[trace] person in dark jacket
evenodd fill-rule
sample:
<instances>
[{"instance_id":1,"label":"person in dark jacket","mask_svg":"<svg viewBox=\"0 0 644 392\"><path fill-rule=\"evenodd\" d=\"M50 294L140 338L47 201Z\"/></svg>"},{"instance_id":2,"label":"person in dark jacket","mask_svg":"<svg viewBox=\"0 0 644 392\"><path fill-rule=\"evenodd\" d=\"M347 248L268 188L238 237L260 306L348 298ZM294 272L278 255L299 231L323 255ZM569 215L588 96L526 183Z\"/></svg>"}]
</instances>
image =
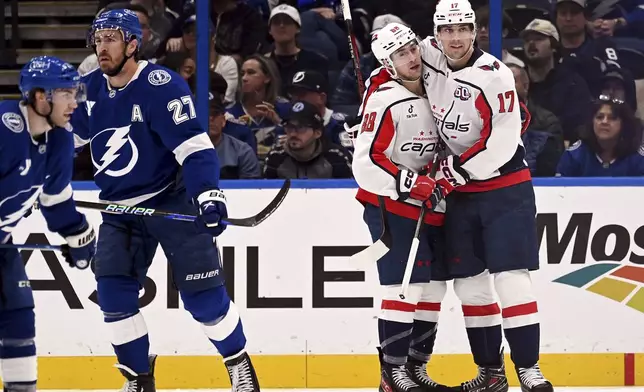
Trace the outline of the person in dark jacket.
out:
<instances>
[{"instance_id":1,"label":"person in dark jacket","mask_svg":"<svg viewBox=\"0 0 644 392\"><path fill-rule=\"evenodd\" d=\"M563 132L561 124L555 115L551 112L541 107L528 99L530 84L529 78L525 69L515 64L507 64L514 74L515 82L515 86L520 101L526 105L531 117L530 123L522 138L526 152L525 157L533 177L549 177L555 175L557 163L564 149L563 136Z\"/></svg>"},{"instance_id":2,"label":"person in dark jacket","mask_svg":"<svg viewBox=\"0 0 644 392\"><path fill-rule=\"evenodd\" d=\"M644 176L644 148L642 144L642 123L635 117L631 108L623 101L609 96L601 95L595 104L592 118L582 136L581 140L569 147L562 156L557 168L557 176L572 177L607 177L630 176Z\"/></svg>"},{"instance_id":3,"label":"person in dark jacket","mask_svg":"<svg viewBox=\"0 0 644 392\"><path fill-rule=\"evenodd\" d=\"M570 143L578 140L580 134L590 113L592 97L588 87L583 78L555 61L555 53L559 44L559 34L551 22L540 19L534 19L524 30L521 34L524 41L525 62L530 81L529 99L538 105L555 114L561 123L564 131L564 139Z\"/></svg>"},{"instance_id":4,"label":"person in dark jacket","mask_svg":"<svg viewBox=\"0 0 644 392\"><path fill-rule=\"evenodd\" d=\"M300 179L309 178L321 179L340 178L352 178L351 161L351 156L344 148L322 139L324 128L323 119L315 106L307 102L297 101L292 104L287 123L283 126L287 137L285 144L274 147L265 159L264 178Z\"/></svg>"}]
</instances>

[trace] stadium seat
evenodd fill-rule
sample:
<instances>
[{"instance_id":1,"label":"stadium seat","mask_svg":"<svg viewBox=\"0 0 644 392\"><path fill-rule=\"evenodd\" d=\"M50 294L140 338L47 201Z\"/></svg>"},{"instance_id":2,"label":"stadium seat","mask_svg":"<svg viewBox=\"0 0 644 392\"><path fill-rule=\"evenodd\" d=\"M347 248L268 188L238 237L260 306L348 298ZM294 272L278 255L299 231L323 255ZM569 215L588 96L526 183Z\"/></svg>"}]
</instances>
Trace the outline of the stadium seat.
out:
<instances>
[{"instance_id":1,"label":"stadium seat","mask_svg":"<svg viewBox=\"0 0 644 392\"><path fill-rule=\"evenodd\" d=\"M507 50L513 55L523 60L524 59L523 46L523 40L520 38L505 38L503 41L503 47Z\"/></svg>"},{"instance_id":2,"label":"stadium seat","mask_svg":"<svg viewBox=\"0 0 644 392\"><path fill-rule=\"evenodd\" d=\"M516 38L520 32L533 20L537 18L549 20L550 18L551 3L547 0L503 0L503 7L505 11L512 19L513 23L513 28L509 30L508 38Z\"/></svg>"}]
</instances>

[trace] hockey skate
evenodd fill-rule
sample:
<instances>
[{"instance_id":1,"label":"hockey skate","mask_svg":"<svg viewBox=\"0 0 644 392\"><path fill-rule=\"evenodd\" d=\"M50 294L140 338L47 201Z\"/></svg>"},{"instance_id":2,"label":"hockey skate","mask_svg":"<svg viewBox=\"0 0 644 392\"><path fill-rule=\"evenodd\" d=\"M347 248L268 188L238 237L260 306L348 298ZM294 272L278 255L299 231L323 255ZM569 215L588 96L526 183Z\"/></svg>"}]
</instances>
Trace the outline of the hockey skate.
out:
<instances>
[{"instance_id":1,"label":"hockey skate","mask_svg":"<svg viewBox=\"0 0 644 392\"><path fill-rule=\"evenodd\" d=\"M381 371L381 380L379 388L379 392L424 392L423 388L415 382L412 379L405 366L406 365L391 365L384 362L383 358L383 354L380 348L378 348Z\"/></svg>"},{"instance_id":2,"label":"hockey skate","mask_svg":"<svg viewBox=\"0 0 644 392\"><path fill-rule=\"evenodd\" d=\"M227 368L232 388L232 392L259 392L260 388L256 374L250 358L246 352L241 353L236 355L225 360L225 364Z\"/></svg>"},{"instance_id":3,"label":"hockey skate","mask_svg":"<svg viewBox=\"0 0 644 392\"><path fill-rule=\"evenodd\" d=\"M36 392L36 384L34 383L23 383L19 382L13 383L14 382L10 383L5 383L4 386L3 391L6 392Z\"/></svg>"},{"instance_id":4,"label":"hockey skate","mask_svg":"<svg viewBox=\"0 0 644 392\"><path fill-rule=\"evenodd\" d=\"M127 380L124 385L121 391L126 392L156 392L154 375L155 363L158 355L149 355L148 359L150 366L150 372L145 374L138 374L136 373L126 366L117 363L115 366Z\"/></svg>"},{"instance_id":5,"label":"hockey skate","mask_svg":"<svg viewBox=\"0 0 644 392\"><path fill-rule=\"evenodd\" d=\"M521 387L521 392L553 392L554 390L552 384L545 378L541 372L538 364L536 364L529 368L517 368L517 373L520 381Z\"/></svg>"},{"instance_id":6,"label":"hockey skate","mask_svg":"<svg viewBox=\"0 0 644 392\"><path fill-rule=\"evenodd\" d=\"M460 388L455 386L452 390L464 392L508 392L509 386L505 372L503 351L501 351L500 357L501 367L485 367L479 366L477 376L471 380L461 384Z\"/></svg>"},{"instance_id":7,"label":"hockey skate","mask_svg":"<svg viewBox=\"0 0 644 392\"><path fill-rule=\"evenodd\" d=\"M423 392L443 392L452 391L452 389L444 385L439 384L430 378L427 372L426 363L419 361L411 360L405 365L411 379L413 381L422 388Z\"/></svg>"}]
</instances>

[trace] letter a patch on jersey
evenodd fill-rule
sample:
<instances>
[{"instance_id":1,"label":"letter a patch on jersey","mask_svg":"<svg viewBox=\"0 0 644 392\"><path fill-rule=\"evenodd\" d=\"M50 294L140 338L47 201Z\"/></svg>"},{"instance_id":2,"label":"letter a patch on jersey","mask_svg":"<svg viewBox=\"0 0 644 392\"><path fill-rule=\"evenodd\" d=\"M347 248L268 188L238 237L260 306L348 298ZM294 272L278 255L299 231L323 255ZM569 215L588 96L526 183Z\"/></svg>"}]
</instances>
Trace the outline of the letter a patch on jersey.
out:
<instances>
[{"instance_id":1,"label":"letter a patch on jersey","mask_svg":"<svg viewBox=\"0 0 644 392\"><path fill-rule=\"evenodd\" d=\"M133 106L132 113L131 122L143 122L143 120L140 106L136 104L134 105Z\"/></svg>"}]
</instances>

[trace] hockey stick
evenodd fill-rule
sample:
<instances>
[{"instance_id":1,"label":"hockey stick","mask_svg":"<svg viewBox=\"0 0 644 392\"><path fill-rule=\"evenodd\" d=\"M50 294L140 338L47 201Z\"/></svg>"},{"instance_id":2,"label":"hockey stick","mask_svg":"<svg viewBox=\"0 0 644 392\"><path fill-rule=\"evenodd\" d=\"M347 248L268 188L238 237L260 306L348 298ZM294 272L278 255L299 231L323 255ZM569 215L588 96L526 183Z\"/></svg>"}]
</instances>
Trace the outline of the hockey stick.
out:
<instances>
[{"instance_id":1,"label":"hockey stick","mask_svg":"<svg viewBox=\"0 0 644 392\"><path fill-rule=\"evenodd\" d=\"M419 217L417 222L408 257L403 277L401 293L399 295L400 299L404 300L408 294L409 287L413 270L415 264L418 248L420 244L420 232L424 223L424 219L426 211L426 206L424 202L420 209ZM434 178L438 169L439 157L438 150L434 156L434 161L433 161L429 177Z\"/></svg>"},{"instance_id":2,"label":"hockey stick","mask_svg":"<svg viewBox=\"0 0 644 392\"><path fill-rule=\"evenodd\" d=\"M355 262L371 262L380 258L389 251L391 244L391 235L386 217L386 211L384 198L378 194L378 202L381 214L382 230L379 239L373 244L362 251L350 257L350 261ZM360 64L360 57L354 32L349 0L341 0L343 16L346 25L351 56L354 68L360 100L364 98L365 89L364 78L363 80ZM352 140L356 138L358 134L349 134Z\"/></svg>"},{"instance_id":3,"label":"hockey stick","mask_svg":"<svg viewBox=\"0 0 644 392\"><path fill-rule=\"evenodd\" d=\"M361 72L359 60L359 54L357 45L357 41L355 37L350 7L349 4L349 0L341 0L343 18L345 22L347 28L350 51L353 64L358 87L359 94L361 99L362 99L364 93L365 87Z\"/></svg>"},{"instance_id":4,"label":"hockey stick","mask_svg":"<svg viewBox=\"0 0 644 392\"><path fill-rule=\"evenodd\" d=\"M44 250L61 251L61 245L37 244L0 244L0 249L10 249L33 250Z\"/></svg>"},{"instance_id":5,"label":"hockey stick","mask_svg":"<svg viewBox=\"0 0 644 392\"><path fill-rule=\"evenodd\" d=\"M113 203L105 203L82 201L76 200L75 202L77 207L99 210L106 213L135 215L140 216L151 216L162 217L168 219L182 221L194 221L197 217L193 215L189 215L171 212L162 211L150 208L140 207L135 207ZM281 204L285 198L290 188L291 183L290 179L286 179L278 193L270 203L261 211L257 214L253 216L245 218L229 218L223 221L224 224L235 226L248 227L253 227L258 225L270 216Z\"/></svg>"}]
</instances>

